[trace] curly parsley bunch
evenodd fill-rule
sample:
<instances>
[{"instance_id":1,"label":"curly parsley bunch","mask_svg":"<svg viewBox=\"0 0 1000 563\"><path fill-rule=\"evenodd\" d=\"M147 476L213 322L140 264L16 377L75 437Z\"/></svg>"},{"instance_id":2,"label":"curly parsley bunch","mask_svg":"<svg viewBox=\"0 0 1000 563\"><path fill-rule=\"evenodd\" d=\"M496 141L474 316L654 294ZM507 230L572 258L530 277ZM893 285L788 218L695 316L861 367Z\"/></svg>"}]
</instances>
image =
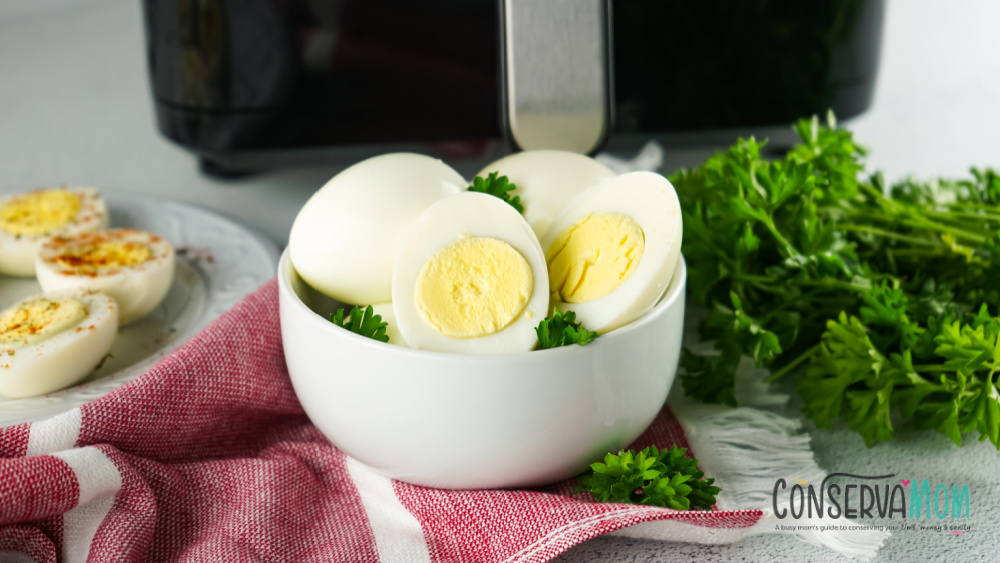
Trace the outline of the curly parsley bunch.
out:
<instances>
[{"instance_id":1,"label":"curly parsley bunch","mask_svg":"<svg viewBox=\"0 0 1000 563\"><path fill-rule=\"evenodd\" d=\"M688 265L693 300L712 308L701 328L704 338L714 340L717 354L698 355L686 350L682 359L686 392L703 400L734 404L734 374L743 355L773 370L772 379L795 373L797 390L805 402L805 414L823 428L842 419L870 445L893 436L892 412L897 412L920 428L936 429L961 445L964 434L973 432L1000 448L1000 336L1000 177L995 171L972 169L972 178L961 180L904 181L888 187L882 175L864 175L864 150L846 130L838 129L831 113L825 126L816 118L799 121L794 127L802 141L779 160L769 160L760 155L764 142L742 139L695 170L681 170L670 177L681 200L685 230L683 249Z\"/></svg>"},{"instance_id":2,"label":"curly parsley bunch","mask_svg":"<svg viewBox=\"0 0 1000 563\"><path fill-rule=\"evenodd\" d=\"M659 451L656 447L648 447L637 453L630 450L606 455L603 463L598 462L591 465L591 472L578 477L577 491L590 492L597 501L650 505L680 510L699 509L709 510L715 503L721 488L713 485L714 479L704 477L704 473L697 468L697 460L686 456L686 449L673 446L668 450Z\"/></svg>"}]
</instances>

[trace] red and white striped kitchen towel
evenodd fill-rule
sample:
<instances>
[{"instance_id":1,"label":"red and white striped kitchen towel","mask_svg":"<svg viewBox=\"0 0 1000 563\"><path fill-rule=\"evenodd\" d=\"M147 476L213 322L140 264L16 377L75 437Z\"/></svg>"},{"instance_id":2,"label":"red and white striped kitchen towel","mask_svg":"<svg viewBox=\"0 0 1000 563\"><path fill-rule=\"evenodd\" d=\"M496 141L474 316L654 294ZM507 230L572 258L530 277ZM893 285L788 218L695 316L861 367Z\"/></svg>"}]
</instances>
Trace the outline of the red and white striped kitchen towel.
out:
<instances>
[{"instance_id":1,"label":"red and white striped kitchen towel","mask_svg":"<svg viewBox=\"0 0 1000 563\"><path fill-rule=\"evenodd\" d=\"M97 400L52 419L0 429L0 561L324 561L441 562L544 561L591 537L629 527L630 535L707 544L727 543L776 528L767 503L755 498L757 509L680 512L652 507L597 503L572 491L569 481L538 490L440 491L391 481L353 460L329 443L304 415L287 377L280 340L276 283L272 280L138 379ZM666 408L634 447L689 445L690 429ZM858 536L831 543L827 537L816 540L854 556L871 556L884 536ZM713 440L720 431L702 425L693 453L703 443L709 456L724 460L727 439ZM752 481L736 472L722 485L729 496ZM779 457L813 459L799 441ZM760 431L788 435L780 423L770 425L755 423ZM747 430L747 420L738 417L718 423ZM787 440L771 439L772 447L786 447ZM703 457L703 470L714 472Z\"/></svg>"}]
</instances>

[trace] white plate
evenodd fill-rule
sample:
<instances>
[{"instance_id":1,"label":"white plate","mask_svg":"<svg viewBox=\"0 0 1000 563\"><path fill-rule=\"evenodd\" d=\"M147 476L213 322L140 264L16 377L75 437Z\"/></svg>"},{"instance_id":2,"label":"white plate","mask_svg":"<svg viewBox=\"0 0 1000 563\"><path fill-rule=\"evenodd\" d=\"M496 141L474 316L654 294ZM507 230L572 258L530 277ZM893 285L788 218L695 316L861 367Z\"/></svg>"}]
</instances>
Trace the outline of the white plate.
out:
<instances>
[{"instance_id":1,"label":"white plate","mask_svg":"<svg viewBox=\"0 0 1000 563\"><path fill-rule=\"evenodd\" d=\"M276 246L262 236L228 219L208 211L179 202L112 192L101 191L109 206L111 227L132 227L152 232L171 242L177 251L177 266L173 283L164 301L146 317L120 329L107 360L80 384L48 395L22 399L7 399L0 395L0 426L42 419L61 413L105 394L143 373L164 356L188 340L213 320L274 275L278 256ZM22 298L41 291L36 279L0 276L0 310Z\"/></svg>"}]
</instances>

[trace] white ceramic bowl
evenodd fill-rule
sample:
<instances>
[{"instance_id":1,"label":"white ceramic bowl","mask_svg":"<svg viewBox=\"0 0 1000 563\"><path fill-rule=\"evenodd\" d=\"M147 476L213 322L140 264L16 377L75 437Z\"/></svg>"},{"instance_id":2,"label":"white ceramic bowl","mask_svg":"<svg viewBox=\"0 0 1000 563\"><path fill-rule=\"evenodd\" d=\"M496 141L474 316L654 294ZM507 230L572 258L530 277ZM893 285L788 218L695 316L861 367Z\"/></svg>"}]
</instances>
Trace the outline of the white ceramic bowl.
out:
<instances>
[{"instance_id":1,"label":"white ceramic bowl","mask_svg":"<svg viewBox=\"0 0 1000 563\"><path fill-rule=\"evenodd\" d=\"M309 418L338 448L384 475L413 484L449 489L522 487L547 484L578 473L610 451L625 447L642 433L662 407L675 376L680 351L683 327L686 268L682 259L666 294L654 310L639 320L602 336L588 345L504 355L459 355L408 349L367 339L331 324L326 316L339 305L308 287L295 272L286 249L279 264L280 317L284 351L293 386Z\"/></svg>"}]
</instances>

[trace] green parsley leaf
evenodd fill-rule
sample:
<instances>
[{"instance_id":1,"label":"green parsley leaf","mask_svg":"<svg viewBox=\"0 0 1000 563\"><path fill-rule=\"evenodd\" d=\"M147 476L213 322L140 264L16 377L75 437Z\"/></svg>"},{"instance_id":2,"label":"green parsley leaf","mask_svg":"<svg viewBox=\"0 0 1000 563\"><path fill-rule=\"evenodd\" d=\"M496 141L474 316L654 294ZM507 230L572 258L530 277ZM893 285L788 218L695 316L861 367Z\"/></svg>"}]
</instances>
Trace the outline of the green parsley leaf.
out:
<instances>
[{"instance_id":1,"label":"green parsley leaf","mask_svg":"<svg viewBox=\"0 0 1000 563\"><path fill-rule=\"evenodd\" d=\"M555 311L554 316L543 319L535 329L539 342L538 349L546 349L577 344L583 346L598 338L599 334L582 327L580 322L575 322L576 317L574 311Z\"/></svg>"},{"instance_id":2,"label":"green parsley leaf","mask_svg":"<svg viewBox=\"0 0 1000 563\"><path fill-rule=\"evenodd\" d=\"M512 198L510 192L516 189L516 185L509 182L507 176L498 176L498 172L489 173L487 178L479 177L474 178L473 185L468 188L469 191L485 193L499 198L509 204L520 213L524 213L524 208L520 201L519 195Z\"/></svg>"},{"instance_id":3,"label":"green parsley leaf","mask_svg":"<svg viewBox=\"0 0 1000 563\"><path fill-rule=\"evenodd\" d=\"M704 473L697 468L697 460L686 456L686 449L673 446L668 450L659 450L655 447L648 447L637 453L623 450L616 455L608 453L602 462L591 464L591 472L578 477L577 491L588 492L598 501L648 505L683 510L698 509L709 510L715 503L721 488L713 485L714 479L704 477Z\"/></svg>"},{"instance_id":4,"label":"green parsley leaf","mask_svg":"<svg viewBox=\"0 0 1000 563\"><path fill-rule=\"evenodd\" d=\"M370 305L364 310L356 306L345 316L346 309L340 309L330 315L330 321L337 325L357 334L383 342L389 342L389 337L385 334L388 323L383 322L380 315L375 315L373 311L373 307Z\"/></svg>"}]
</instances>

